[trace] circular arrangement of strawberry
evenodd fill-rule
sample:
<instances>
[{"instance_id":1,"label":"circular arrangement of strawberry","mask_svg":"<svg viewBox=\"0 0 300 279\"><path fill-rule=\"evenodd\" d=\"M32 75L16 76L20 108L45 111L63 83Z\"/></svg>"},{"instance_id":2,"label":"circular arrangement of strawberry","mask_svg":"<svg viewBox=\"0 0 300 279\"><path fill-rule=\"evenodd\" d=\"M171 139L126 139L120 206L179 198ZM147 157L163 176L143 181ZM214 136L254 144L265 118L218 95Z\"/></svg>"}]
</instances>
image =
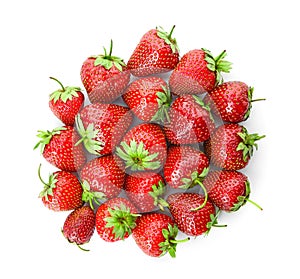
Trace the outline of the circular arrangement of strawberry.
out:
<instances>
[{"instance_id":1,"label":"circular arrangement of strawberry","mask_svg":"<svg viewBox=\"0 0 300 279\"><path fill-rule=\"evenodd\" d=\"M58 79L51 77L60 87L50 95L49 106L52 112L64 124L51 130L37 131L39 140L34 149L39 148L44 159L58 169L45 180L41 177L41 164L38 169L38 176L44 188L39 195L47 209L58 211L71 211L62 227L62 231L67 240L85 250L81 245L89 242L95 231L103 241L115 242L132 236L140 249L149 256L158 257L168 253L175 258L177 244L187 241L192 237L207 234L213 226L220 226L217 219L221 211L234 212L248 201L262 209L259 205L250 200L250 183L248 177L240 171L247 166L257 146L257 141L265 136L250 134L243 123L249 116L253 100L253 88L240 81L224 81L221 73L230 71L231 63L225 60L226 51L215 57L209 50L202 48L189 51L181 57L177 43L173 37L174 25L169 33L160 28L153 29L144 34L131 56L127 64L121 58L112 55L113 45L112 40L108 52L104 47L104 54L88 57L81 66L80 75L84 88L64 86ZM84 106L85 99L90 101ZM178 238L179 230L182 237Z\"/></svg>"}]
</instances>

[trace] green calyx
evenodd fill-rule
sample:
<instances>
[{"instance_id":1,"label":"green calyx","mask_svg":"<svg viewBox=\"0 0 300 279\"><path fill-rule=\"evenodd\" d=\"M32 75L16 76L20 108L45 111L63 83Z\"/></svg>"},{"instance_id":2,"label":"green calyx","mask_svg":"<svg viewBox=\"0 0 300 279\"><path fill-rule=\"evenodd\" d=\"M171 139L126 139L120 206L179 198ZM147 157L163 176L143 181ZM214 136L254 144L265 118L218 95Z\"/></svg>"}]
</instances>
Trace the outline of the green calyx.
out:
<instances>
[{"instance_id":1,"label":"green calyx","mask_svg":"<svg viewBox=\"0 0 300 279\"><path fill-rule=\"evenodd\" d=\"M110 49L108 55L106 50L103 46L104 52L105 53L97 56L92 56L94 59L95 57L94 66L102 65L101 66L108 70L112 68L114 65L121 73L122 71L124 66L126 66L126 65L123 60L123 59L120 58L115 56L112 56L113 42L111 39L110 45Z\"/></svg>"},{"instance_id":2,"label":"green calyx","mask_svg":"<svg viewBox=\"0 0 300 279\"><path fill-rule=\"evenodd\" d=\"M196 102L204 109L208 111L210 119L211 119L213 123L214 121L214 119L212 115L210 106L209 105L204 103L202 99L201 99L196 95L192 95Z\"/></svg>"},{"instance_id":3,"label":"green calyx","mask_svg":"<svg viewBox=\"0 0 300 279\"><path fill-rule=\"evenodd\" d=\"M237 198L238 202L234 204L230 211L236 211L248 201L249 202L256 206L258 209L263 210L262 207L253 201L249 199L250 194L251 190L250 187L250 183L247 179L245 182L245 194Z\"/></svg>"},{"instance_id":4,"label":"green calyx","mask_svg":"<svg viewBox=\"0 0 300 279\"><path fill-rule=\"evenodd\" d=\"M100 202L100 201L106 199L106 197L104 193L100 192L91 191L89 183L85 180L82 183L83 192L82 195L82 201L89 203L89 205L94 211L94 203L96 203L98 205L102 204Z\"/></svg>"},{"instance_id":5,"label":"green calyx","mask_svg":"<svg viewBox=\"0 0 300 279\"><path fill-rule=\"evenodd\" d=\"M168 228L166 229L162 229L162 233L165 239L166 240L160 243L159 244L160 249L162 252L160 256L161 257L167 253L169 253L172 258L175 258L176 256L176 248L178 243L182 243L186 242L191 238L187 238L182 240L176 240L176 239L178 232L178 228L176 225L172 226L171 224L168 224Z\"/></svg>"},{"instance_id":6,"label":"green calyx","mask_svg":"<svg viewBox=\"0 0 300 279\"><path fill-rule=\"evenodd\" d=\"M162 27L156 27L157 32L157 36L164 40L166 44L170 45L171 48L173 53L179 52L179 50L176 39L171 37L175 27L175 25L174 25L169 33L165 31L164 30Z\"/></svg>"},{"instance_id":7,"label":"green calyx","mask_svg":"<svg viewBox=\"0 0 300 279\"><path fill-rule=\"evenodd\" d=\"M115 236L115 239L124 239L126 233L130 235L132 233L132 229L134 229L136 225L136 219L141 215L139 214L135 214L130 212L130 208L126 207L122 202L120 206L116 206L112 208L108 208L108 209L110 216L103 219L106 223L105 227L108 228L113 228L113 232Z\"/></svg>"},{"instance_id":8,"label":"green calyx","mask_svg":"<svg viewBox=\"0 0 300 279\"><path fill-rule=\"evenodd\" d=\"M38 130L38 132L37 137L40 138L39 142L34 146L34 150L40 147L40 150L42 154L43 152L45 147L51 140L53 136L61 133L61 131L66 130L66 127L57 127L51 131L47 130L48 131L44 131Z\"/></svg>"},{"instance_id":9,"label":"green calyx","mask_svg":"<svg viewBox=\"0 0 300 279\"><path fill-rule=\"evenodd\" d=\"M238 151L242 151L243 153L243 159L246 163L248 161L251 156L252 156L254 151L254 146L257 150L258 146L256 142L256 141L261 139L265 137L265 135L259 136L257 133L253 134L248 134L248 132L246 128L244 126L242 132L238 133L239 136L242 140L238 145L236 150Z\"/></svg>"},{"instance_id":10,"label":"green calyx","mask_svg":"<svg viewBox=\"0 0 300 279\"><path fill-rule=\"evenodd\" d=\"M158 169L161 165L160 161L155 161L154 159L160 154L158 153L149 154L148 150L144 148L144 145L142 141L138 143L134 140L131 140L129 146L125 141L121 142L120 147L116 147L116 153L119 157L125 161L125 168L129 168L133 171L153 170Z\"/></svg>"},{"instance_id":11,"label":"green calyx","mask_svg":"<svg viewBox=\"0 0 300 279\"><path fill-rule=\"evenodd\" d=\"M217 220L221 211L219 208L215 214L210 214L210 222L208 222L206 226L208 230L205 232L205 236L207 236L209 233L212 227L227 227L227 225L225 224L222 225L218 224L218 220Z\"/></svg>"},{"instance_id":12,"label":"green calyx","mask_svg":"<svg viewBox=\"0 0 300 279\"><path fill-rule=\"evenodd\" d=\"M217 73L216 74L216 85L217 85L223 82L223 79L221 75L221 72L229 73L232 67L232 63L223 59L227 56L226 50L225 50L216 57L213 57L212 53L208 50L203 48L202 49L205 53L205 60L207 63L207 68L213 72Z\"/></svg>"},{"instance_id":13,"label":"green calyx","mask_svg":"<svg viewBox=\"0 0 300 279\"><path fill-rule=\"evenodd\" d=\"M245 113L243 121L247 120L249 117L252 106L252 104L253 102L266 100L265 98L253 99L253 95L254 89L253 87L249 87L248 92L248 98L249 106L247 112Z\"/></svg>"},{"instance_id":14,"label":"green calyx","mask_svg":"<svg viewBox=\"0 0 300 279\"><path fill-rule=\"evenodd\" d=\"M61 87L61 89L57 90L52 93L51 94L49 100L54 102L55 104L60 98L65 104L67 100L72 100L73 97L79 97L78 92L82 90L78 87L64 87L60 81L53 77L50 77L50 79L55 80Z\"/></svg>"},{"instance_id":15,"label":"green calyx","mask_svg":"<svg viewBox=\"0 0 300 279\"><path fill-rule=\"evenodd\" d=\"M158 110L156 114L152 117L151 121L163 123L166 118L169 124L170 121L169 114L168 115L168 110L172 101L170 90L167 87L163 86L162 87L162 91L158 91L156 94L157 96Z\"/></svg>"},{"instance_id":16,"label":"green calyx","mask_svg":"<svg viewBox=\"0 0 300 279\"><path fill-rule=\"evenodd\" d=\"M166 187L161 180L160 182L159 180L158 185L153 184L155 185L152 186L152 191L148 193L153 199L153 203L154 205L159 207L160 209L160 210L164 211L164 207L169 207L169 204L161 197L164 195L166 188Z\"/></svg>"},{"instance_id":17,"label":"green calyx","mask_svg":"<svg viewBox=\"0 0 300 279\"><path fill-rule=\"evenodd\" d=\"M92 123L89 124L85 130L85 128L79 114L75 117L75 119L76 127L79 134L80 134L81 138L75 145L76 146L83 142L84 145L88 152L95 155L99 155L99 153L103 148L104 143L101 142L95 139L99 131L100 130L94 129L94 124Z\"/></svg>"},{"instance_id":18,"label":"green calyx","mask_svg":"<svg viewBox=\"0 0 300 279\"><path fill-rule=\"evenodd\" d=\"M46 182L41 178L41 174L40 172L41 168L41 164L40 163L38 170L38 176L40 180L44 186L44 189L40 192L39 197L39 198L43 198L44 197L48 202L48 196L53 196L53 189L56 188L56 184L57 180L56 178L56 174L51 174L49 177L48 182Z\"/></svg>"}]
</instances>

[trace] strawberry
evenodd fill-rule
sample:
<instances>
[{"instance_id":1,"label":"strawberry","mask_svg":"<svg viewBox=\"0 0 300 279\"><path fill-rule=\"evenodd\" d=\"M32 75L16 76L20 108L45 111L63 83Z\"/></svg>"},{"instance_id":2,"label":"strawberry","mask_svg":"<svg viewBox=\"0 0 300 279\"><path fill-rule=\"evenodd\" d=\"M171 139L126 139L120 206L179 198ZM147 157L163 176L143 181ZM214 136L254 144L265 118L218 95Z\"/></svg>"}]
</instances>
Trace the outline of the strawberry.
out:
<instances>
[{"instance_id":1,"label":"strawberry","mask_svg":"<svg viewBox=\"0 0 300 279\"><path fill-rule=\"evenodd\" d=\"M146 122L163 122L164 118L168 118L168 109L170 105L171 101L171 95L166 82L162 78L156 77L147 77L145 78L141 78L132 82L126 90L122 97L124 101L135 114L138 118Z\"/></svg>"},{"instance_id":2,"label":"strawberry","mask_svg":"<svg viewBox=\"0 0 300 279\"><path fill-rule=\"evenodd\" d=\"M225 82L215 88L206 95L203 101L210 106L212 110L212 112L219 116L224 122L228 122L237 123L246 120L249 116L251 107L251 103L255 101L263 100L265 99L252 99L253 91L253 87L250 87L244 83L239 81L232 81L228 82Z\"/></svg>"},{"instance_id":3,"label":"strawberry","mask_svg":"<svg viewBox=\"0 0 300 279\"><path fill-rule=\"evenodd\" d=\"M150 123L143 123L134 127L127 132L124 137L120 145L116 149L116 154L125 161L125 166L133 171L150 170L156 170L162 167L165 161L166 157L167 150L167 146L164 134L162 130L159 125Z\"/></svg>"},{"instance_id":4,"label":"strawberry","mask_svg":"<svg viewBox=\"0 0 300 279\"><path fill-rule=\"evenodd\" d=\"M95 228L95 214L93 210L88 206L83 206L76 209L69 214L66 219L63 226L62 232L65 237L70 243L74 243L81 249L85 251L89 251L82 248L81 245L89 242L94 232Z\"/></svg>"},{"instance_id":5,"label":"strawberry","mask_svg":"<svg viewBox=\"0 0 300 279\"><path fill-rule=\"evenodd\" d=\"M162 208L169 205L164 201L162 197L165 192L166 187L164 183L163 177L159 174L154 172L139 172L128 175L128 173L126 176L124 189L128 197L139 210L139 212L149 212L157 209L157 205L162 210L164 209Z\"/></svg>"},{"instance_id":6,"label":"strawberry","mask_svg":"<svg viewBox=\"0 0 300 279\"><path fill-rule=\"evenodd\" d=\"M168 149L166 162L163 170L165 179L167 184L171 187L176 189L179 188L188 189L198 185L205 191L205 189L202 184L204 178L208 172L209 166L209 161L206 155L202 152L194 147L181 145L183 146L170 146Z\"/></svg>"},{"instance_id":7,"label":"strawberry","mask_svg":"<svg viewBox=\"0 0 300 279\"><path fill-rule=\"evenodd\" d=\"M260 136L257 134L249 134L246 128L238 124L228 123L220 126L215 130L211 137L205 145L205 146L209 146L209 153L211 161L214 165L220 168L230 170L237 170L242 169L247 166L252 155L253 155L254 147L257 149L257 145L256 141L266 136Z\"/></svg>"},{"instance_id":8,"label":"strawberry","mask_svg":"<svg viewBox=\"0 0 300 279\"><path fill-rule=\"evenodd\" d=\"M204 203L205 197L199 194L195 193L175 193L168 196L167 201L169 204L169 208L172 215L180 231L188 235L193 236L198 236L204 233L208 233L212 226L217 226L217 217L219 213L216 213L215 207L211 201L207 200L205 206L200 209L198 208Z\"/></svg>"},{"instance_id":9,"label":"strawberry","mask_svg":"<svg viewBox=\"0 0 300 279\"><path fill-rule=\"evenodd\" d=\"M170 76L169 83L172 94L173 92L175 95L196 94L200 94L205 92L209 92L214 89L214 87L222 81L221 72L229 72L231 68L231 63L227 61L223 60L226 55L225 49L220 55L215 58L212 55L210 51L202 48L203 49L198 49L192 50L187 53L183 56Z\"/></svg>"},{"instance_id":10,"label":"strawberry","mask_svg":"<svg viewBox=\"0 0 300 279\"><path fill-rule=\"evenodd\" d=\"M99 204L98 200L105 199L103 198L109 199L115 197L119 195L124 185L125 179L124 167L122 161L118 157L111 155L106 155L104 156L95 158L85 164L80 173L80 177L83 182L84 191L83 195L83 199L85 202L89 202L91 207L93 208L93 201Z\"/></svg>"},{"instance_id":11,"label":"strawberry","mask_svg":"<svg viewBox=\"0 0 300 279\"><path fill-rule=\"evenodd\" d=\"M231 211L236 211L243 205L248 201L254 204L260 209L262 209L261 207L249 199L250 191L250 184L247 176L237 171L230 171L222 170L220 171L211 171L204 180L203 184L207 190L210 199L216 206L222 210L230 212Z\"/></svg>"},{"instance_id":12,"label":"strawberry","mask_svg":"<svg viewBox=\"0 0 300 279\"><path fill-rule=\"evenodd\" d=\"M186 242L189 238L182 240L176 240L178 229L171 217L165 214L159 213L148 213L137 218L136 222L136 226L133 230L133 237L139 248L146 254L153 257L160 257L168 253L174 258L176 255L176 248L177 244L182 242Z\"/></svg>"},{"instance_id":13,"label":"strawberry","mask_svg":"<svg viewBox=\"0 0 300 279\"><path fill-rule=\"evenodd\" d=\"M108 103L112 102L119 97L128 84L130 80L130 72L127 70L126 65L122 59L118 57L112 55L113 42L111 40L110 49L108 54L104 47L104 54L96 56L92 56L86 59L82 65L80 74L82 82L86 90L91 103L95 103L99 102L104 103Z\"/></svg>"},{"instance_id":14,"label":"strawberry","mask_svg":"<svg viewBox=\"0 0 300 279\"><path fill-rule=\"evenodd\" d=\"M127 238L131 235L132 231L136 224L136 218L138 217L137 210L131 202L124 198L120 197L111 199L104 203L100 205L96 213L96 229L100 237L104 240L108 242L114 242L119 240L123 240Z\"/></svg>"},{"instance_id":15,"label":"strawberry","mask_svg":"<svg viewBox=\"0 0 300 279\"><path fill-rule=\"evenodd\" d=\"M210 112L210 108L204 104L202 100L198 96L194 95L185 95L177 98L172 104L169 111L169 117L170 121L165 121L164 127L164 131L167 139L170 143L175 144L191 144L195 143L202 142L208 139L215 126L214 125L214 121Z\"/></svg>"},{"instance_id":16,"label":"strawberry","mask_svg":"<svg viewBox=\"0 0 300 279\"><path fill-rule=\"evenodd\" d=\"M42 200L43 204L49 209L55 211L67 211L75 209L82 206L82 196L83 190L81 185L79 181L76 176L69 172L65 171L57 171L49 176L48 182L45 182L41 177L40 170L41 164L38 169L38 176L44 187L43 191L40 192L39 196Z\"/></svg>"},{"instance_id":17,"label":"strawberry","mask_svg":"<svg viewBox=\"0 0 300 279\"><path fill-rule=\"evenodd\" d=\"M80 138L75 129L71 126L65 126L56 128L51 131L43 131L39 130L37 136L41 140L35 145L34 149L40 147L41 152L44 158L50 163L60 169L66 171L74 172L78 170L83 166L86 161L83 145L81 144L77 144Z\"/></svg>"},{"instance_id":18,"label":"strawberry","mask_svg":"<svg viewBox=\"0 0 300 279\"><path fill-rule=\"evenodd\" d=\"M84 96L79 87L64 87L60 81L55 78L49 77L59 83L61 89L56 90L50 95L49 102L49 106L51 110L57 118L61 120L65 125L73 126L75 121L75 117L83 105L84 100Z\"/></svg>"},{"instance_id":19,"label":"strawberry","mask_svg":"<svg viewBox=\"0 0 300 279\"><path fill-rule=\"evenodd\" d=\"M99 103L95 104L91 104L83 108L76 118L77 129L82 138L81 140L88 151L92 154L99 155L103 155L112 153L117 145L119 144L125 133L133 121L133 116L128 108L114 104L102 104Z\"/></svg>"},{"instance_id":20,"label":"strawberry","mask_svg":"<svg viewBox=\"0 0 300 279\"><path fill-rule=\"evenodd\" d=\"M177 64L179 60L179 50L177 44L176 39L172 38L172 34L175 27L174 25L169 33L165 32L161 27L154 29L149 30L148 32L144 34L134 51L129 60L127 65L129 69L134 76L146 76L152 74L162 73L170 71L174 69Z\"/></svg>"}]
</instances>

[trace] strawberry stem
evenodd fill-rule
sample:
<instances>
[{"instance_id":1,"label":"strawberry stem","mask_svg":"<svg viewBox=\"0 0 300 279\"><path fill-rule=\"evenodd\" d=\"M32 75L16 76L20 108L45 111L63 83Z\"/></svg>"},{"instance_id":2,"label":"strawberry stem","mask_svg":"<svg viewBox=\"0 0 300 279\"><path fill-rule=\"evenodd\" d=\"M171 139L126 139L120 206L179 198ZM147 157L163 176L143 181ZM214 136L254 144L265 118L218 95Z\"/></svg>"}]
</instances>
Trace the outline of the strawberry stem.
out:
<instances>
[{"instance_id":1,"label":"strawberry stem","mask_svg":"<svg viewBox=\"0 0 300 279\"><path fill-rule=\"evenodd\" d=\"M50 185L43 180L41 176L40 169L41 171L41 163L38 168L38 176L40 180L45 186L49 187Z\"/></svg>"},{"instance_id":2,"label":"strawberry stem","mask_svg":"<svg viewBox=\"0 0 300 279\"><path fill-rule=\"evenodd\" d=\"M205 206L207 202L208 198L208 196L207 191L202 182L200 179L197 179L193 181L198 184L200 186L204 193L204 201L199 207L191 209L191 211L195 211L199 210Z\"/></svg>"},{"instance_id":3,"label":"strawberry stem","mask_svg":"<svg viewBox=\"0 0 300 279\"><path fill-rule=\"evenodd\" d=\"M254 102L259 101L263 101L267 99L263 98L258 98L260 99L255 99L250 101L251 103Z\"/></svg>"},{"instance_id":4,"label":"strawberry stem","mask_svg":"<svg viewBox=\"0 0 300 279\"><path fill-rule=\"evenodd\" d=\"M48 77L53 80L55 80L58 84L59 82L59 84L64 92L65 90L65 88L61 82L57 79L53 77Z\"/></svg>"},{"instance_id":5,"label":"strawberry stem","mask_svg":"<svg viewBox=\"0 0 300 279\"><path fill-rule=\"evenodd\" d=\"M170 32L169 33L168 37L170 41L172 38L172 34L174 30L175 26L174 24Z\"/></svg>"},{"instance_id":6,"label":"strawberry stem","mask_svg":"<svg viewBox=\"0 0 300 279\"><path fill-rule=\"evenodd\" d=\"M258 209L263 210L263 208L255 202L247 198L244 199L248 202L249 202L258 208Z\"/></svg>"}]
</instances>

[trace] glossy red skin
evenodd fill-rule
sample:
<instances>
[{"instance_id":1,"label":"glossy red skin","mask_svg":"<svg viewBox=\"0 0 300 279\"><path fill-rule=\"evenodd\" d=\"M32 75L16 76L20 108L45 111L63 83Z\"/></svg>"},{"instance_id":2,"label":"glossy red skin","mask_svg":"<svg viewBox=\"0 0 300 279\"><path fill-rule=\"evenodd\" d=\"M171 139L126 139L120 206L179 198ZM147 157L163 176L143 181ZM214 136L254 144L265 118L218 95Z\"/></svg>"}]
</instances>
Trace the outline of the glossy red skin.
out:
<instances>
[{"instance_id":1,"label":"glossy red skin","mask_svg":"<svg viewBox=\"0 0 300 279\"><path fill-rule=\"evenodd\" d=\"M92 209L88 206L82 206L69 214L65 220L62 232L69 242L74 243L81 245L89 242L94 232L95 228L95 214Z\"/></svg>"},{"instance_id":2,"label":"glossy red skin","mask_svg":"<svg viewBox=\"0 0 300 279\"><path fill-rule=\"evenodd\" d=\"M176 193L170 195L167 199L169 206L170 211L177 225L179 230L188 235L193 236L198 236L204 233L208 230L207 225L211 220L210 214L215 214L215 208L212 202L208 200L203 208L196 211L190 210L200 206L204 201L204 196L196 193Z\"/></svg>"},{"instance_id":3,"label":"glossy red skin","mask_svg":"<svg viewBox=\"0 0 300 279\"><path fill-rule=\"evenodd\" d=\"M124 185L125 179L125 175L123 162L117 157L112 155L107 155L95 158L85 164L80 173L81 182L85 180L89 183L91 192L100 192L104 193L107 199L117 197L120 193Z\"/></svg>"},{"instance_id":4,"label":"glossy red skin","mask_svg":"<svg viewBox=\"0 0 300 279\"><path fill-rule=\"evenodd\" d=\"M180 60L170 77L169 82L170 88L172 93L176 95L195 94L199 94L211 91L215 87L216 79L216 74L212 71L207 68L207 61L205 61L205 51L196 49L190 51L184 55Z\"/></svg>"},{"instance_id":5,"label":"glossy red skin","mask_svg":"<svg viewBox=\"0 0 300 279\"><path fill-rule=\"evenodd\" d=\"M162 233L162 229L168 229L168 225L174 226L174 221L170 216L160 213L149 213L137 218L136 225L133 231L133 237L139 248L146 254L153 257L158 257L162 254L162 250L160 248L159 243L166 241Z\"/></svg>"},{"instance_id":6,"label":"glossy red skin","mask_svg":"<svg viewBox=\"0 0 300 279\"><path fill-rule=\"evenodd\" d=\"M201 174L204 169L209 167L209 160L205 154L199 150L195 148L189 146L185 146L181 145L182 146L169 146L168 150L166 162L164 166L164 177L168 185L173 188L178 188L184 184L182 181L183 178L191 179L191 174L196 171Z\"/></svg>"},{"instance_id":7,"label":"glossy red skin","mask_svg":"<svg viewBox=\"0 0 300 279\"><path fill-rule=\"evenodd\" d=\"M248 181L247 177L243 174L239 172L235 171L229 171L223 170L221 171L211 171L204 180L203 184L207 190L208 195L210 199L216 206L222 210L230 212L235 204L239 202L238 199L239 196L244 196L246 189L245 183Z\"/></svg>"},{"instance_id":8,"label":"glossy red skin","mask_svg":"<svg viewBox=\"0 0 300 279\"><path fill-rule=\"evenodd\" d=\"M167 84L162 78L156 77L147 77L145 78L141 78L137 80L132 82L128 87L125 92L122 96L124 101L128 106L134 113L138 118L146 122L150 122L159 109L157 92L163 92L162 86L167 88Z\"/></svg>"},{"instance_id":9,"label":"glossy red skin","mask_svg":"<svg viewBox=\"0 0 300 279\"><path fill-rule=\"evenodd\" d=\"M121 72L113 65L108 71L103 65L93 66L96 58L90 57L85 60L82 66L80 74L82 82L87 92L89 99L92 103L99 103L97 102L106 103L111 103L120 96L128 84L130 80L130 73L124 65Z\"/></svg>"},{"instance_id":10,"label":"glossy red skin","mask_svg":"<svg viewBox=\"0 0 300 279\"><path fill-rule=\"evenodd\" d=\"M249 87L245 83L237 81L232 81L228 82L225 82L215 88L205 96L204 100L211 108L213 113L217 115L225 122L237 123L245 120L245 116L249 108L250 104L248 94Z\"/></svg>"},{"instance_id":11,"label":"glossy red skin","mask_svg":"<svg viewBox=\"0 0 300 279\"><path fill-rule=\"evenodd\" d=\"M167 153L167 145L164 133L163 132L159 125L151 123L143 123L134 127L127 132L123 139L123 141L130 145L130 140L134 140L138 143L143 142L145 149L149 151L149 155L156 153L159 155L152 161L159 161L161 166L163 166L165 162Z\"/></svg>"},{"instance_id":12,"label":"glossy red skin","mask_svg":"<svg viewBox=\"0 0 300 279\"><path fill-rule=\"evenodd\" d=\"M165 134L168 141L173 144L191 144L205 141L209 138L215 126L210 116L209 112L196 102L192 95L185 95L177 98L172 104L169 111L170 122L165 122L164 129Z\"/></svg>"},{"instance_id":13,"label":"glossy red skin","mask_svg":"<svg viewBox=\"0 0 300 279\"><path fill-rule=\"evenodd\" d=\"M138 209L140 213L145 212L149 212L158 208L154 205L154 201L153 197L151 197L149 193L153 191L152 186L154 185L158 186L160 180L164 184L163 178L160 174L153 172L136 172L138 173L127 174L126 176L124 189L128 197L134 204Z\"/></svg>"},{"instance_id":14,"label":"glossy red skin","mask_svg":"<svg viewBox=\"0 0 300 279\"><path fill-rule=\"evenodd\" d=\"M75 145L80 139L80 138L74 127L70 126L64 126L65 130L61 130L59 134L53 135L49 143L45 145L43 153L43 157L51 164L62 170L66 171L73 172L80 170L86 161L84 150L82 143L76 146Z\"/></svg>"},{"instance_id":15,"label":"glossy red skin","mask_svg":"<svg viewBox=\"0 0 300 279\"><path fill-rule=\"evenodd\" d=\"M107 222L104 219L107 217L111 217L111 216L108 210L109 208L113 208L112 209L116 207L120 208L121 204L125 205L126 207L130 209L130 213L136 214L138 211L134 205L128 200L124 198L120 197L116 197L116 198L111 199L100 205L96 213L96 228L97 232L102 239L107 242L115 242L123 239L119 238L116 238L114 233L113 232L113 227L106 227ZM129 233L125 233L124 238L125 239L129 237Z\"/></svg>"},{"instance_id":16,"label":"glossy red skin","mask_svg":"<svg viewBox=\"0 0 300 279\"><path fill-rule=\"evenodd\" d=\"M73 95L71 100L69 99L65 102L64 102L59 98L55 103L54 99L50 100L49 102L49 106L51 110L57 118L61 120L65 125L68 125L73 126L75 121L75 117L78 113L82 107L84 102L84 96L82 92L78 91L76 91L78 95L78 97L74 96Z\"/></svg>"},{"instance_id":17,"label":"glossy red skin","mask_svg":"<svg viewBox=\"0 0 300 279\"><path fill-rule=\"evenodd\" d=\"M247 157L245 162L243 156L243 151L241 150L238 151L236 150L239 144L242 140L238 133L242 132L243 127L237 124L230 123L219 126L209 140L211 161L214 165L220 168L228 170L237 170L242 169L246 167L250 159L249 154Z\"/></svg>"},{"instance_id":18,"label":"glossy red skin","mask_svg":"<svg viewBox=\"0 0 300 279\"><path fill-rule=\"evenodd\" d=\"M152 29L143 35L139 43L135 49L128 62L127 65L128 68L134 76L146 76L152 74L162 73L167 72L174 69L179 61L179 54L177 50L174 54L169 45L161 38L157 36L157 29Z\"/></svg>"},{"instance_id":19,"label":"glossy red skin","mask_svg":"<svg viewBox=\"0 0 300 279\"><path fill-rule=\"evenodd\" d=\"M81 110L80 115L82 121L86 130L89 124L93 124L95 129L99 130L95 139L97 141L102 143L103 148L97 152L101 155L104 155L112 153L123 137L131 124L133 120L133 116L130 110L126 107L114 104L102 104L98 103L96 104L91 104L85 107Z\"/></svg>"},{"instance_id":20,"label":"glossy red skin","mask_svg":"<svg viewBox=\"0 0 300 279\"><path fill-rule=\"evenodd\" d=\"M76 176L69 172L63 171L58 171L54 173L56 181L54 188L52 190L54 195L47 195L47 199L45 196L41 198L43 203L48 209L55 211L66 211L73 210L77 208L82 206L83 202L82 201L82 195L83 191L80 183Z\"/></svg>"}]
</instances>

